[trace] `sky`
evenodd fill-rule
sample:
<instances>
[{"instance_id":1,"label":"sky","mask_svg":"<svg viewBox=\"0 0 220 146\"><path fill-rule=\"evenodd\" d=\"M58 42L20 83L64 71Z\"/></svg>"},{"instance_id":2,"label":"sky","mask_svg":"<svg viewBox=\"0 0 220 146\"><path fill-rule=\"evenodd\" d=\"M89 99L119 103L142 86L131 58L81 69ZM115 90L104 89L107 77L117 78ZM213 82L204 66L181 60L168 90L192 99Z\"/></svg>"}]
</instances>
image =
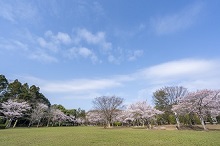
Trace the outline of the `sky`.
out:
<instances>
[{"instance_id":1,"label":"sky","mask_svg":"<svg viewBox=\"0 0 220 146\"><path fill-rule=\"evenodd\" d=\"M0 74L5 75L8 80L12 81L16 79L23 83L39 86L42 93L50 100L52 104L62 104L66 109L79 108L87 110L92 109L92 101L96 97L113 95L124 98L125 104L129 104L138 101L147 100L149 104L153 104L152 96L155 91L165 86L184 86L190 91L207 88L210 89L220 89L220 0L214 0L137 0L46 0L0 0Z\"/></svg>"}]
</instances>

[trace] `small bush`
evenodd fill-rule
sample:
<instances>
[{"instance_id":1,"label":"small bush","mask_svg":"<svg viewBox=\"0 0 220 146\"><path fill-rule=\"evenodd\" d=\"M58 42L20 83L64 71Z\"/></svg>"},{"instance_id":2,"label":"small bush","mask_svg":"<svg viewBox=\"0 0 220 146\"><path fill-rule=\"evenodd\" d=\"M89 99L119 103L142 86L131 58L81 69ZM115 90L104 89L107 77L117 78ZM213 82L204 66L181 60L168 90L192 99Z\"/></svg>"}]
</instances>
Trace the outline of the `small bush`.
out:
<instances>
[{"instance_id":1,"label":"small bush","mask_svg":"<svg viewBox=\"0 0 220 146\"><path fill-rule=\"evenodd\" d=\"M121 126L123 124L120 122L114 122L113 125L116 126Z\"/></svg>"},{"instance_id":2,"label":"small bush","mask_svg":"<svg viewBox=\"0 0 220 146\"><path fill-rule=\"evenodd\" d=\"M5 129L6 125L4 124L0 124L0 129Z\"/></svg>"}]
</instances>

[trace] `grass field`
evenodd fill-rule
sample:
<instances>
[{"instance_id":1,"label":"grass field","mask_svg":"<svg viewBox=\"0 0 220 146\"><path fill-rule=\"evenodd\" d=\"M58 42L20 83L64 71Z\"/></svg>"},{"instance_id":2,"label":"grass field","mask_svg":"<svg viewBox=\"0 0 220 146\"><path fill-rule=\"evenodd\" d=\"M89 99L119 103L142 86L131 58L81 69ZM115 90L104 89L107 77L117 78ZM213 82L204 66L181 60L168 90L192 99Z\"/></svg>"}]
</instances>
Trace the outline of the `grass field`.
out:
<instances>
[{"instance_id":1,"label":"grass field","mask_svg":"<svg viewBox=\"0 0 220 146\"><path fill-rule=\"evenodd\" d=\"M99 127L51 127L49 128L20 128L0 130L0 146L14 146L12 145L21 146L38 145L45 146L49 145L54 146L63 146L68 145L75 146L79 146L83 145L88 146L102 146L107 145L114 146L118 145L129 146L135 145L136 146L143 145L147 146L156 145L164 145L169 146L184 145L188 146L192 145L205 146L220 146L220 131L207 131L209 132L202 131L198 131L184 130L180 131L176 130L150 130L142 129L122 128L106 129Z\"/></svg>"}]
</instances>

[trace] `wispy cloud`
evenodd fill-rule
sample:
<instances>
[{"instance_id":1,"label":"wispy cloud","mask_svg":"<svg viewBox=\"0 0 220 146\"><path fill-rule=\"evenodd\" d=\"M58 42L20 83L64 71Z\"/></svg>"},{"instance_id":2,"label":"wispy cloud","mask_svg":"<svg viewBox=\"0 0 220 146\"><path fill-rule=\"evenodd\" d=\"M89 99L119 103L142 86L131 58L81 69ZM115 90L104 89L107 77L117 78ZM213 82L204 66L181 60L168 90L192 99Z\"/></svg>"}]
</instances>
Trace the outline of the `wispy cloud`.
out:
<instances>
[{"instance_id":1,"label":"wispy cloud","mask_svg":"<svg viewBox=\"0 0 220 146\"><path fill-rule=\"evenodd\" d=\"M48 92L54 92L56 89L56 92L88 92L92 90L100 90L104 89L109 88L120 86L120 83L114 80L106 79L99 79L95 80L87 79L82 79L80 80L76 80L64 82L56 82L47 84L43 86L43 89Z\"/></svg>"},{"instance_id":2,"label":"wispy cloud","mask_svg":"<svg viewBox=\"0 0 220 146\"><path fill-rule=\"evenodd\" d=\"M66 33L62 32L58 32L57 35L53 34L53 32L49 30L45 32L44 37L39 37L37 40L40 46L40 47L48 49L51 51L56 52L58 52L62 46L62 45L66 45L70 44L72 40L70 36Z\"/></svg>"},{"instance_id":3,"label":"wispy cloud","mask_svg":"<svg viewBox=\"0 0 220 146\"><path fill-rule=\"evenodd\" d=\"M66 57L67 56L70 58L77 58L81 57L85 58L89 58L91 59L93 63L95 63L100 60L98 58L93 51L85 47L80 47L78 48L74 47L70 49L67 51Z\"/></svg>"},{"instance_id":4,"label":"wispy cloud","mask_svg":"<svg viewBox=\"0 0 220 146\"><path fill-rule=\"evenodd\" d=\"M92 33L86 29L79 29L77 32L77 38L78 36L77 40L84 40L88 43L91 44L100 45L103 50L104 51L108 51L112 49L112 43L106 41L105 34L104 32L98 32L95 34Z\"/></svg>"},{"instance_id":5,"label":"wispy cloud","mask_svg":"<svg viewBox=\"0 0 220 146\"><path fill-rule=\"evenodd\" d=\"M22 51L27 51L28 49L28 45L24 43L21 43L23 42L17 40L11 39L0 38L0 48L3 50L13 51L17 52Z\"/></svg>"},{"instance_id":6,"label":"wispy cloud","mask_svg":"<svg viewBox=\"0 0 220 146\"><path fill-rule=\"evenodd\" d=\"M130 61L134 61L135 60L141 56L143 55L143 50L136 50L132 52L130 52L130 54L128 56L128 60Z\"/></svg>"},{"instance_id":7,"label":"wispy cloud","mask_svg":"<svg viewBox=\"0 0 220 146\"><path fill-rule=\"evenodd\" d=\"M52 31L47 31L46 33L45 31L45 36L55 43L58 44L68 44L72 42L70 41L72 41L70 36L66 33L62 32L58 32L57 35L54 35Z\"/></svg>"},{"instance_id":8,"label":"wispy cloud","mask_svg":"<svg viewBox=\"0 0 220 146\"><path fill-rule=\"evenodd\" d=\"M84 28L82 29L78 29L77 31L70 34L68 33L57 31L59 32L55 33L49 30L44 33L43 36L38 36L31 33L27 31L21 36L16 37L12 39L4 38L0 38L0 45L2 49L6 50L11 51L12 55L17 53L15 51L19 49L21 54L25 54L29 59L36 60L42 62L46 62L50 63L59 62L60 59L72 60L75 59L80 59L82 58L91 60L93 64L98 63L102 63L104 60L110 63L119 64L126 61L133 61L142 56L143 54L143 50L134 49L130 50L128 49L124 49L120 47L113 47L111 42L107 41L105 32L101 31L94 33Z\"/></svg>"},{"instance_id":9,"label":"wispy cloud","mask_svg":"<svg viewBox=\"0 0 220 146\"><path fill-rule=\"evenodd\" d=\"M101 78L83 78L64 80L50 80L39 78L33 76L27 75L23 75L25 76L19 76L19 78L26 82L40 86L42 91L46 93L54 93L54 94L58 93L77 94L81 95L93 93L107 92L109 90L120 87L124 86L124 83L127 82L131 82L135 80L136 80L133 75L116 75L111 77Z\"/></svg>"},{"instance_id":10,"label":"wispy cloud","mask_svg":"<svg viewBox=\"0 0 220 146\"><path fill-rule=\"evenodd\" d=\"M220 60L216 60L196 59L183 59L185 60L180 60L168 62L153 66L140 70L136 76L138 76L148 81L148 86L153 89L160 87L166 86L179 85L185 86L191 90L194 90L204 88L219 88L220 84L220 80L218 76L220 75Z\"/></svg>"},{"instance_id":11,"label":"wispy cloud","mask_svg":"<svg viewBox=\"0 0 220 146\"><path fill-rule=\"evenodd\" d=\"M101 32L93 33L91 32L86 29L78 29L77 33L77 37L75 39L78 43L81 41L85 41L89 44L94 44L100 46L100 47L102 54L103 55L107 55L108 60L110 63L119 64L124 61L133 61L142 56L143 54L143 50L127 50L120 47L113 47L112 43L107 41L105 33L100 31Z\"/></svg>"},{"instance_id":12,"label":"wispy cloud","mask_svg":"<svg viewBox=\"0 0 220 146\"><path fill-rule=\"evenodd\" d=\"M101 93L117 89L125 88L129 91L129 86L134 85L137 93L136 97L143 96L143 94L147 94L143 98L152 94L153 91L164 86L182 85L192 90L204 88L214 89L215 88L219 88L220 84L220 78L219 80L220 70L220 61L218 60L191 59L183 59L185 60L180 60L168 62L157 65L151 66L144 69L139 70L133 73L124 75L116 75L109 78L88 79L84 78L80 79L72 79L68 81L52 81L40 79L36 81L36 78L26 78L32 82L40 81L38 83L43 91L49 93L54 93L67 92L73 94L81 94L93 92L97 93Z\"/></svg>"},{"instance_id":13,"label":"wispy cloud","mask_svg":"<svg viewBox=\"0 0 220 146\"><path fill-rule=\"evenodd\" d=\"M167 15L152 19L151 22L153 28L156 34L161 35L169 34L177 32L188 28L192 26L196 21L196 20L203 8L203 3L197 3L193 5L192 6L185 8L181 11L174 14Z\"/></svg>"},{"instance_id":14,"label":"wispy cloud","mask_svg":"<svg viewBox=\"0 0 220 146\"><path fill-rule=\"evenodd\" d=\"M82 0L78 0L73 2L75 6L75 11L74 9L72 15L75 17L81 18L84 17L85 19L89 19L89 21L92 16L93 21L95 21L99 19L99 18L103 18L103 17L105 14L105 12L102 5L97 1L88 1Z\"/></svg>"},{"instance_id":15,"label":"wispy cloud","mask_svg":"<svg viewBox=\"0 0 220 146\"><path fill-rule=\"evenodd\" d=\"M1 17L12 22L16 22L18 20L33 20L37 18L38 16L38 10L29 3L25 3L21 1L7 1L7 2L3 0L4 1L0 1L0 6L1 10L0 13L0 17Z\"/></svg>"},{"instance_id":16,"label":"wispy cloud","mask_svg":"<svg viewBox=\"0 0 220 146\"><path fill-rule=\"evenodd\" d=\"M48 54L42 50L37 50L39 51L36 51L32 53L28 56L30 59L37 60L37 61L49 63L58 62L58 59Z\"/></svg>"},{"instance_id":17,"label":"wispy cloud","mask_svg":"<svg viewBox=\"0 0 220 146\"><path fill-rule=\"evenodd\" d=\"M130 74L118 75L113 76L104 78L83 78L64 80L50 80L38 78L26 75L18 78L28 83L36 85L41 87L41 92L45 94L54 103L62 103L59 99L66 99L74 103L79 99L78 103L83 104L85 99L88 103L89 102L96 97L104 95L116 95L125 98L127 104L128 103L133 102L137 100L147 100L152 103L152 93L164 86L173 86L180 85L185 87L192 91L194 90L207 88L210 89L219 89L220 85L220 81L219 77L220 73L220 60L194 59L182 59L184 60L179 60L167 62L156 65L150 66L134 72Z\"/></svg>"},{"instance_id":18,"label":"wispy cloud","mask_svg":"<svg viewBox=\"0 0 220 146\"><path fill-rule=\"evenodd\" d=\"M39 47L37 44L36 40L31 40L31 41L27 43L26 41L21 41L17 39L10 39L0 38L0 43L1 51L6 53L12 55L20 56L29 58L30 59L35 60L46 63L51 63L58 62L58 59L52 55L47 51L40 48ZM33 35L32 38L32 39L36 39Z\"/></svg>"},{"instance_id":19,"label":"wispy cloud","mask_svg":"<svg viewBox=\"0 0 220 146\"><path fill-rule=\"evenodd\" d=\"M120 47L119 47L115 49L110 53L109 52L108 59L108 60L110 63L119 64L124 61L134 61L140 57L144 54L144 51L142 50L136 49L130 50L124 49Z\"/></svg>"},{"instance_id":20,"label":"wispy cloud","mask_svg":"<svg viewBox=\"0 0 220 146\"><path fill-rule=\"evenodd\" d=\"M172 61L150 67L141 71L146 77L150 77L154 76L161 79L162 78L171 78L185 76L189 76L189 77L194 75L198 76L198 74L203 74L203 75L207 73L207 71L213 70L217 65L215 61L211 60L205 60L199 59L201 60L195 59L186 59L182 60Z\"/></svg>"}]
</instances>

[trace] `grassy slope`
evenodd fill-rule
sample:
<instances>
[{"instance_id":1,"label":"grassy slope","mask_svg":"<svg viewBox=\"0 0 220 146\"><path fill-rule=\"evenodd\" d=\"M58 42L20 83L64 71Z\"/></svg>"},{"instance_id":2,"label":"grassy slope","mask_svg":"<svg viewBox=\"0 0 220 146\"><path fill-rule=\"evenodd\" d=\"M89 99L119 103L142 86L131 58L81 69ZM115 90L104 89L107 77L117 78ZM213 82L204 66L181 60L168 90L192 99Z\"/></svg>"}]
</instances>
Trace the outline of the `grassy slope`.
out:
<instances>
[{"instance_id":1,"label":"grassy slope","mask_svg":"<svg viewBox=\"0 0 220 146\"><path fill-rule=\"evenodd\" d=\"M74 145L78 146L83 145L96 145L94 146L101 145L99 146L108 145L127 145L125 146L134 145L164 145L168 146L175 145L196 145L203 146L211 145L215 146L220 145L220 131L211 131L207 132L203 131L192 131L184 130L186 131L168 130L157 130L135 129L128 128L116 129L105 129L98 127L55 127L51 128L18 128L14 129L0 130L0 146L10 146L14 145L18 146L31 145L43 145L41 146L50 145L63 145L61 146L70 145Z\"/></svg>"}]
</instances>

